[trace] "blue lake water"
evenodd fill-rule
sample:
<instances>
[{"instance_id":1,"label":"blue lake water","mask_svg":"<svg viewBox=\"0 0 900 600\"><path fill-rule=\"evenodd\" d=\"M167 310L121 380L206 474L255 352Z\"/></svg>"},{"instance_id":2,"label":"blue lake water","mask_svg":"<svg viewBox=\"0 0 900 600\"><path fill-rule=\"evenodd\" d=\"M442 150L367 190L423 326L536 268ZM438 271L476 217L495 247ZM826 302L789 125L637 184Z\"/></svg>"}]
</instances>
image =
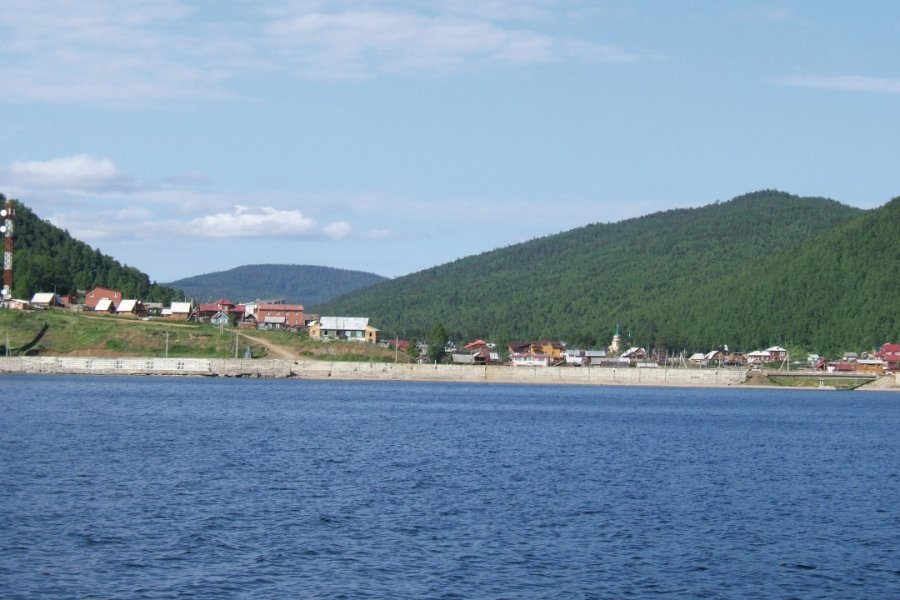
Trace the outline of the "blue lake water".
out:
<instances>
[{"instance_id":1,"label":"blue lake water","mask_svg":"<svg viewBox=\"0 0 900 600\"><path fill-rule=\"evenodd\" d=\"M9 598L653 598L900 598L900 395L889 393L579 387L272 380L3 376L0 400L0 595Z\"/></svg>"}]
</instances>

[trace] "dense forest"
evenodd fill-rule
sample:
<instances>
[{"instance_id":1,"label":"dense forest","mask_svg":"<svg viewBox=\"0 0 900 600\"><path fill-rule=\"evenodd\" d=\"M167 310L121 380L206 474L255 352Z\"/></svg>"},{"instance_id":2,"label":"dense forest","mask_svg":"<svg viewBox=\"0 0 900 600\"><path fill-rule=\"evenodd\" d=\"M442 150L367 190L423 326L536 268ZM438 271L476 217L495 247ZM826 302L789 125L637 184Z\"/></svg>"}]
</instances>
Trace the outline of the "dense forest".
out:
<instances>
[{"instance_id":1,"label":"dense forest","mask_svg":"<svg viewBox=\"0 0 900 600\"><path fill-rule=\"evenodd\" d=\"M485 336L501 343L511 339L557 339L584 346L604 347L619 324L628 342L650 348L693 351L724 347L748 351L779 343L826 353L849 349L870 350L875 343L900 339L898 276L900 257L897 243L899 200L876 210L864 211L824 198L803 198L769 189L700 208L671 210L612 224L595 224L474 256L369 287L314 308L324 314L366 315L388 335L424 338L436 322L443 324L451 338L463 341Z\"/></svg>"},{"instance_id":2,"label":"dense forest","mask_svg":"<svg viewBox=\"0 0 900 600\"><path fill-rule=\"evenodd\" d=\"M243 266L225 271L190 277L165 284L183 291L186 296L202 302L211 302L224 297L236 302L260 299L283 299L293 303L301 303L308 305L322 303L341 295L384 281L385 277L371 273L318 266L261 264Z\"/></svg>"},{"instance_id":3,"label":"dense forest","mask_svg":"<svg viewBox=\"0 0 900 600\"><path fill-rule=\"evenodd\" d=\"M167 303L183 299L183 293L177 290L151 282L148 276L135 268L124 265L86 244L71 237L69 233L38 217L22 203L14 201L14 217L13 226L14 246L13 259L14 273L12 295L17 298L30 298L34 293L54 291L59 294L75 293L79 290L85 291L100 286L121 291L124 297L146 301ZM5 204L6 199L0 194L0 202Z\"/></svg>"}]
</instances>

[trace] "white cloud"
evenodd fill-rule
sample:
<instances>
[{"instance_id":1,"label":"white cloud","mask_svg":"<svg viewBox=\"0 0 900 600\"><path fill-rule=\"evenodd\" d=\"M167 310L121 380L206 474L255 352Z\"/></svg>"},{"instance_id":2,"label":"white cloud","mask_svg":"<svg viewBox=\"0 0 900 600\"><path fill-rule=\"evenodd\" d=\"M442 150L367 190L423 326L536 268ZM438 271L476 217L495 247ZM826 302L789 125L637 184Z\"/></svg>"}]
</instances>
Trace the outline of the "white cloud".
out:
<instances>
[{"instance_id":1,"label":"white cloud","mask_svg":"<svg viewBox=\"0 0 900 600\"><path fill-rule=\"evenodd\" d=\"M875 93L900 94L900 79L893 79L858 76L786 76L776 80L776 83L783 85L816 89L865 93Z\"/></svg>"},{"instance_id":2,"label":"white cloud","mask_svg":"<svg viewBox=\"0 0 900 600\"><path fill-rule=\"evenodd\" d=\"M315 221L298 210L280 210L270 207L264 207L258 210L251 209L245 206L236 206L233 212L223 212L195 218L186 223L172 224L171 229L185 235L207 238L254 238L258 237L277 238L292 238L319 237L321 233Z\"/></svg>"},{"instance_id":3,"label":"white cloud","mask_svg":"<svg viewBox=\"0 0 900 600\"><path fill-rule=\"evenodd\" d=\"M48 189L58 189L90 191L133 188L134 183L131 178L120 172L109 158L98 159L87 155L81 154L75 156L59 158L43 161L14 161L7 169L7 175L16 186L27 186Z\"/></svg>"},{"instance_id":4,"label":"white cloud","mask_svg":"<svg viewBox=\"0 0 900 600\"><path fill-rule=\"evenodd\" d=\"M337 221L323 227L322 230L329 238L336 240L342 239L348 236L351 230L351 226L347 223L343 221Z\"/></svg>"}]
</instances>

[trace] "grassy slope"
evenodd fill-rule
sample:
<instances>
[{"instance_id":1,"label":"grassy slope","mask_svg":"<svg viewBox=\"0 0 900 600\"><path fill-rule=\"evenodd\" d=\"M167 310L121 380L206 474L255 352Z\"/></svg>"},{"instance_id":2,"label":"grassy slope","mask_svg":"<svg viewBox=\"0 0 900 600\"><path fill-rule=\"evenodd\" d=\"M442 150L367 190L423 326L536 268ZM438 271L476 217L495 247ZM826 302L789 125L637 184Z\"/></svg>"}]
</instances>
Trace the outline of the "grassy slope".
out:
<instances>
[{"instance_id":1,"label":"grassy slope","mask_svg":"<svg viewBox=\"0 0 900 600\"><path fill-rule=\"evenodd\" d=\"M231 329L221 330L215 326L157 320L147 321L103 315L78 314L62 310L26 312L11 310L0 310L0 345L5 346L8 338L10 348L17 349L32 341L45 322L50 325L45 335L29 354L48 356L122 356L161 357L165 355L168 334L168 357L227 358L234 356L234 338ZM325 343L315 342L297 334L254 330L246 332L251 336L264 339L287 348L304 358L331 360L357 360L377 362L390 362L394 360L394 352L384 348L352 343ZM269 355L264 346L250 341L253 358L261 358ZM238 356L242 356L248 340L241 338ZM401 353L400 360L406 360Z\"/></svg>"}]
</instances>

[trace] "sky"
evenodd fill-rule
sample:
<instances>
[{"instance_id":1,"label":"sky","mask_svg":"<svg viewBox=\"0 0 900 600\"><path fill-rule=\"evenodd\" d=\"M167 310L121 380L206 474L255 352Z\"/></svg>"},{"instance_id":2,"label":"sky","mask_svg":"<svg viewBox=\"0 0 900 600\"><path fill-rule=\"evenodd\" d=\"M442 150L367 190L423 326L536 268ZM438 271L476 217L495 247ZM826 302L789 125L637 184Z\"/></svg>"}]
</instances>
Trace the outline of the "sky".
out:
<instances>
[{"instance_id":1,"label":"sky","mask_svg":"<svg viewBox=\"0 0 900 600\"><path fill-rule=\"evenodd\" d=\"M593 223L614 222L663 210L701 206L765 188L806 196L822 196L865 209L881 206L900 193L900 1L790 1L390 0L2 0L0 9L0 193L19 200L41 217L160 283L260 263L320 265L398 277L460 258Z\"/></svg>"}]
</instances>

